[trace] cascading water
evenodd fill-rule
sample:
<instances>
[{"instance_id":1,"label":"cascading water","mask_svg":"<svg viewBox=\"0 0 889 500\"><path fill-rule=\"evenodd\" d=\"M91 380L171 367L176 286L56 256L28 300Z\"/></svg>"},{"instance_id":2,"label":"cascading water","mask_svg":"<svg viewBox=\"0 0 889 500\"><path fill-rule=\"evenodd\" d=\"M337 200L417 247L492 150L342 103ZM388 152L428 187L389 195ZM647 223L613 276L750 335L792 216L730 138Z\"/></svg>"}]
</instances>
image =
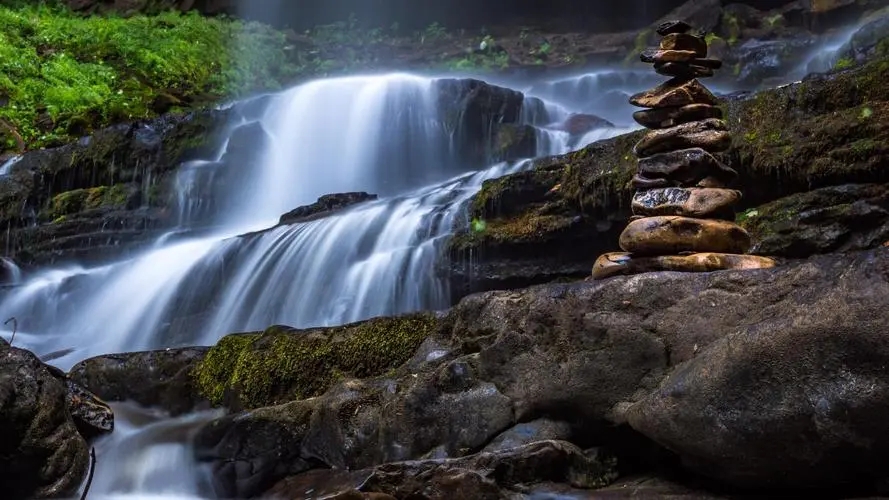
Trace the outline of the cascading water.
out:
<instances>
[{"instance_id":1,"label":"cascading water","mask_svg":"<svg viewBox=\"0 0 889 500\"><path fill-rule=\"evenodd\" d=\"M486 180L528 167L530 161L501 162L480 171L461 156L460 133L439 110L434 79L398 74L314 81L270 98L266 113L255 122L235 124L249 127L267 142L258 171L216 172L228 144L215 159L185 164L179 173L180 226L170 234L186 233L195 226L212 229L191 236L163 237L149 250L128 260L90 268L72 267L42 271L9 291L0 303L0 318L18 318L17 342L65 369L86 357L107 353L213 343L224 334L282 324L300 327L339 324L375 316L448 306L448 287L432 271L441 246L461 218L466 202ZM168 478L169 488L156 489L157 463L188 453L184 430L198 424L187 420L151 424L137 432L131 427L138 418L126 409L118 413L118 431L100 447L97 496L108 498L162 495L194 498L202 494L189 471L189 480ZM537 127L538 156L554 154L626 131L621 128L600 128L572 141L569 132L548 126L571 114L564 107L529 98L522 120ZM294 207L313 202L319 195L356 190L375 192L382 197L311 222L276 227L278 216Z\"/></svg>"}]
</instances>

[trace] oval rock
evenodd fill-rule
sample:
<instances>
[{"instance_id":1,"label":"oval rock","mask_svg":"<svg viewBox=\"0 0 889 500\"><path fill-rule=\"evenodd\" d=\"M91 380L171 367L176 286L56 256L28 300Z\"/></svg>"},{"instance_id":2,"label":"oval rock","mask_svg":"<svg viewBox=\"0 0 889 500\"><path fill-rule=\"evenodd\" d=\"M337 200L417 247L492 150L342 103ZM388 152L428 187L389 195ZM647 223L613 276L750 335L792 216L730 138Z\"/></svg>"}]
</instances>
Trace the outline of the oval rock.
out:
<instances>
[{"instance_id":1,"label":"oval rock","mask_svg":"<svg viewBox=\"0 0 889 500\"><path fill-rule=\"evenodd\" d=\"M731 212L731 208L741 200L741 192L736 190L708 188L687 188L669 187L661 189L652 189L635 193L632 202L632 210L635 215L657 216L664 215L677 215L701 218L726 214Z\"/></svg>"},{"instance_id":2,"label":"oval rock","mask_svg":"<svg viewBox=\"0 0 889 500\"><path fill-rule=\"evenodd\" d=\"M637 156L642 158L661 153L692 148L700 148L711 153L723 152L731 146L731 136L724 121L716 119L707 119L699 121L687 123L664 129L654 130L646 134L634 147L634 151Z\"/></svg>"},{"instance_id":3,"label":"oval rock","mask_svg":"<svg viewBox=\"0 0 889 500\"><path fill-rule=\"evenodd\" d=\"M641 256L667 255L688 252L745 253L749 250L751 243L750 235L741 227L731 222L716 220L699 219L677 216L657 216L635 220L628 225L620 236L619 244L623 250Z\"/></svg>"}]
</instances>

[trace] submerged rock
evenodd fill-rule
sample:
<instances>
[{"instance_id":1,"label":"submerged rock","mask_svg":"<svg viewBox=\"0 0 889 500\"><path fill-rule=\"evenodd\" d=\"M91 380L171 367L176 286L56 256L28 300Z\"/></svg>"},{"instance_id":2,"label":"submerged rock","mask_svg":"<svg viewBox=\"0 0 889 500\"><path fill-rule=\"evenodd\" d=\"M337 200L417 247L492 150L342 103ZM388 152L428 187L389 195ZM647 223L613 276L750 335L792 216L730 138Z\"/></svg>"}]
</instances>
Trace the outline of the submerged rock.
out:
<instances>
[{"instance_id":1,"label":"submerged rock","mask_svg":"<svg viewBox=\"0 0 889 500\"><path fill-rule=\"evenodd\" d=\"M12 347L0 340L0 421L5 436L0 441L0 484L4 484L4 497L15 500L69 497L74 496L85 476L89 462L88 448L85 440L79 433L68 411L67 388L63 380L58 379L38 358L28 351Z\"/></svg>"}]
</instances>

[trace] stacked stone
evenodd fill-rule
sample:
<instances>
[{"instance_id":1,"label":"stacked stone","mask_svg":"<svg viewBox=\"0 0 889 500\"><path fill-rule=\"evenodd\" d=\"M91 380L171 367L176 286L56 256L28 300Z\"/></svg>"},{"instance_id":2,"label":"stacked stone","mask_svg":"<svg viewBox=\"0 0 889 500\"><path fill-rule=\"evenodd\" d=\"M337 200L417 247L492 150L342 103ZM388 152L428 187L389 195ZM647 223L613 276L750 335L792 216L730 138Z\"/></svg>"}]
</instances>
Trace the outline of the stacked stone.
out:
<instances>
[{"instance_id":1,"label":"stacked stone","mask_svg":"<svg viewBox=\"0 0 889 500\"><path fill-rule=\"evenodd\" d=\"M720 60L707 58L708 45L702 37L689 33L691 26L681 21L672 21L659 25L656 32L663 37L659 49L642 52L642 62L653 63L656 73L672 78L656 88L632 96L629 103L645 109L632 115L637 122L650 130L633 149L639 160L633 185L637 190L632 201L633 218L620 237L621 253L610 253L600 256L593 268L593 277L599 279L617 275L666 270L679 271L706 271L773 267L775 262L768 258L746 255L751 243L748 233L734 222L734 206L741 200L741 193L728 187L738 174L713 156L730 148L731 138L716 98L697 78L712 77L722 64Z\"/></svg>"}]
</instances>

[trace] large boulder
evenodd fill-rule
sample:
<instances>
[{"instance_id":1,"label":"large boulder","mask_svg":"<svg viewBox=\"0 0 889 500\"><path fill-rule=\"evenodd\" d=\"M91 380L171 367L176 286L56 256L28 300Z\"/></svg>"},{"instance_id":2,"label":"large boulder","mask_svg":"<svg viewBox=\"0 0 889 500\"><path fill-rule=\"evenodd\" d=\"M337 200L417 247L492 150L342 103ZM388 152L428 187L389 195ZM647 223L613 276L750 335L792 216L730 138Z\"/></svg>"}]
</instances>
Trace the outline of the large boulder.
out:
<instances>
[{"instance_id":1,"label":"large boulder","mask_svg":"<svg viewBox=\"0 0 889 500\"><path fill-rule=\"evenodd\" d=\"M71 381L80 385L106 401L133 401L147 407L159 408L173 415L178 415L201 409L210 406L208 400L201 396L195 385L192 369L207 354L208 348L186 348L127 354L115 354L100 356L82 361L73 367L68 374Z\"/></svg>"},{"instance_id":2,"label":"large boulder","mask_svg":"<svg viewBox=\"0 0 889 500\"><path fill-rule=\"evenodd\" d=\"M885 250L874 253L814 261L787 269L758 286L741 279L734 280L735 291L710 289L711 309L720 308L719 318L735 318L736 329L720 328L720 322L708 323L724 334L712 343L695 345L697 352L687 361L678 365L656 390L624 412L631 426L679 454L688 468L739 487L810 487L860 484L886 478L883 464L889 456L889 433L881 421L889 408L889 386L884 373L889 354L889 330L883 308L889 289L889 256ZM748 298L758 287L766 294L786 294L786 299L765 304L754 304L737 296ZM688 326L715 319L700 303L702 309Z\"/></svg>"},{"instance_id":3,"label":"large boulder","mask_svg":"<svg viewBox=\"0 0 889 500\"><path fill-rule=\"evenodd\" d=\"M889 325L881 307L889 297L889 247L860 253L826 255L765 270L706 273L653 273L570 284L548 285L510 292L491 292L467 297L437 323L409 361L369 379L329 379L311 392L321 396L286 402L282 392L255 392L250 406L275 405L224 417L198 433L197 458L211 464L220 496L254 496L284 477L320 467L356 470L404 460L461 458L510 441L521 447L523 434L605 447L627 463L649 463L671 459L640 440L639 433L677 454L686 468L739 488L840 486L851 480L884 480L882 465L889 453L889 434L883 432L880 418L889 398L889 385L879 382L878 368L889 361ZM524 423L543 418L553 423L523 428Z\"/></svg>"},{"instance_id":4,"label":"large boulder","mask_svg":"<svg viewBox=\"0 0 889 500\"><path fill-rule=\"evenodd\" d=\"M451 134L459 156L456 160L466 169L477 169L488 165L495 158L507 156L512 145L505 146L502 140L498 143L497 136L501 131L500 124L519 124L525 96L519 91L493 85L474 79L457 79L445 78L434 82L438 106L445 121L445 125ZM522 141L515 141L520 145Z\"/></svg>"},{"instance_id":5,"label":"large boulder","mask_svg":"<svg viewBox=\"0 0 889 500\"><path fill-rule=\"evenodd\" d=\"M68 409L68 391L65 382L59 379L31 352L9 346L5 341L0 341L0 423L4 430L4 438L0 442L0 484L4 484L4 497L12 499L30 499L71 497L76 493L85 476L89 462L88 444L79 433Z\"/></svg>"}]
</instances>

